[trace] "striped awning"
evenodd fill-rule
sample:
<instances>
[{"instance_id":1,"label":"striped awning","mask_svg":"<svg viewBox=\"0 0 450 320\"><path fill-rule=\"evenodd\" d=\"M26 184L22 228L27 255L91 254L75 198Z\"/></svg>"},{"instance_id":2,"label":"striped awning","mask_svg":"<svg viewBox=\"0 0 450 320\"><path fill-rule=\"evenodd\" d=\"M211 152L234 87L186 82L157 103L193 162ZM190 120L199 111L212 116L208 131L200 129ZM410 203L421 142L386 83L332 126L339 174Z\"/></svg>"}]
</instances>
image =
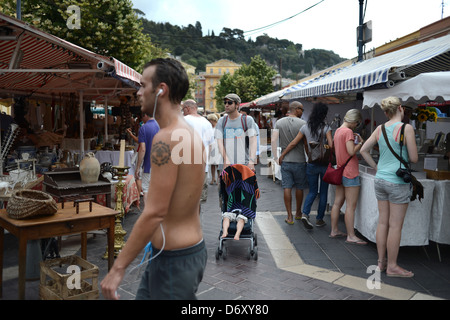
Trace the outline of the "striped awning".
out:
<instances>
[{"instance_id":1,"label":"striped awning","mask_svg":"<svg viewBox=\"0 0 450 320\"><path fill-rule=\"evenodd\" d=\"M0 92L4 94L34 94L44 96L61 93L67 93L83 91L85 99L94 99L105 96L115 97L119 94L133 93L140 80L140 74L116 59L100 55L35 28L21 21L0 13L0 74ZM103 68L98 67L99 63L103 64Z\"/></svg>"},{"instance_id":2,"label":"striped awning","mask_svg":"<svg viewBox=\"0 0 450 320\"><path fill-rule=\"evenodd\" d=\"M351 92L356 92L377 86L386 88L394 86L397 81L401 81L425 72L450 71L450 35L449 35L384 55L367 60L323 74L318 77L304 82L287 89L282 98L286 100L290 100L311 97L319 97Z\"/></svg>"}]
</instances>

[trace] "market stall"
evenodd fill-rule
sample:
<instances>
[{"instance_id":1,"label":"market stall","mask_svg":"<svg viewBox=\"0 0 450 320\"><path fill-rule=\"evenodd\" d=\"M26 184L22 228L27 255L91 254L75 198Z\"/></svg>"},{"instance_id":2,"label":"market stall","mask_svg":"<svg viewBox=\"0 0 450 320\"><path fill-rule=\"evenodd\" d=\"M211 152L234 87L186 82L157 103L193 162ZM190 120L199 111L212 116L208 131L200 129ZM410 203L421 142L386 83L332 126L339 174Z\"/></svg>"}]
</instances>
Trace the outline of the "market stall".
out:
<instances>
[{"instance_id":1,"label":"market stall","mask_svg":"<svg viewBox=\"0 0 450 320\"><path fill-rule=\"evenodd\" d=\"M1 145L2 153L0 176L14 169L21 170L29 170L33 165L33 173L44 173L56 167L69 167L78 165L84 156L85 152L100 149L110 143L106 151L112 151L122 138L121 133L125 132L124 126L129 125L129 107L136 101L133 97L140 79L140 74L113 57L102 56L40 30L22 21L0 13L0 83L0 100L9 107L16 126L2 130L6 138L0 141L9 145ZM127 117L121 116L113 128L116 132L111 132L111 126L107 126L109 117L105 114L104 123L104 131L96 132L90 107L97 104L102 104L106 106L115 106L123 110ZM26 152L17 152L21 146L28 148ZM27 161L23 158L23 154L27 155Z\"/></svg>"},{"instance_id":2,"label":"market stall","mask_svg":"<svg viewBox=\"0 0 450 320\"><path fill-rule=\"evenodd\" d=\"M419 137L419 124L413 123L416 128L419 153L419 160L417 164L413 164L412 168L416 171L414 175L422 177L421 181L425 188L425 195L423 203L413 202L409 206L404 225L401 245L426 245L429 240L439 243L450 244L450 217L448 209L450 196L450 161L448 157L450 150L443 142L446 138L449 145L450 118L438 117L436 122L432 121L427 122L425 141L421 141ZM372 108L379 104L382 99L391 96L398 96L405 105L416 107L421 105L426 109L427 104L437 106L442 105L442 110L447 112L448 108L446 101L450 101L450 71L424 73L403 82L392 88L386 89L366 91L364 95L363 108ZM355 220L355 224L359 230L370 239L374 238L374 224L377 213L369 209L360 210L358 205L356 216L361 215L362 217ZM373 176L365 174L361 177L365 183L361 190L361 201L376 201L367 186L372 185ZM449 115L443 113L438 109L441 115ZM433 101L438 103L428 103ZM438 137L442 141L437 141Z\"/></svg>"}]
</instances>

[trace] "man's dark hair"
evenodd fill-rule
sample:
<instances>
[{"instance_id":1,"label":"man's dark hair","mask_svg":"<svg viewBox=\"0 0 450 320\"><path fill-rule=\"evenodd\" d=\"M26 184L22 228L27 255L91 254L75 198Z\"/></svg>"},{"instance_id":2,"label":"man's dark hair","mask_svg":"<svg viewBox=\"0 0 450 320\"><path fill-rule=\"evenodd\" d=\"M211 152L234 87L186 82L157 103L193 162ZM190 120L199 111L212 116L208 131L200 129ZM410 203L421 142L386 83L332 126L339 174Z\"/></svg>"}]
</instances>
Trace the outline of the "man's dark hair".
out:
<instances>
[{"instance_id":1,"label":"man's dark hair","mask_svg":"<svg viewBox=\"0 0 450 320\"><path fill-rule=\"evenodd\" d=\"M171 102L179 104L186 95L189 89L189 80L186 72L184 68L181 63L176 60L168 58L167 59L157 58L159 59L154 59L144 65L144 70L151 66L156 66L155 74L152 80L152 84L155 89L160 83L166 83L169 88L169 98Z\"/></svg>"}]
</instances>

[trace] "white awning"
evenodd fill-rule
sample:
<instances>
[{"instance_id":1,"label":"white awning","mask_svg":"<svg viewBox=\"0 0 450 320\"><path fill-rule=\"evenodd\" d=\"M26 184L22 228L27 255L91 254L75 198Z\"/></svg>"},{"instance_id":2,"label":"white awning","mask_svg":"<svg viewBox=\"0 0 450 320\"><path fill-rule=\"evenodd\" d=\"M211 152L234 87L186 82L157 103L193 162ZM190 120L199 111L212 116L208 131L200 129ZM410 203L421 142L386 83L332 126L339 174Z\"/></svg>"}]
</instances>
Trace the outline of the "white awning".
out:
<instances>
[{"instance_id":1,"label":"white awning","mask_svg":"<svg viewBox=\"0 0 450 320\"><path fill-rule=\"evenodd\" d=\"M288 100L311 97L316 97L334 95L341 93L358 91L378 85L385 87L390 87L394 86L396 81L415 76L421 73L441 71L450 71L450 35L442 37L384 55L360 62L344 68L338 69L311 80L302 83L292 87L287 90L282 98Z\"/></svg>"},{"instance_id":2,"label":"white awning","mask_svg":"<svg viewBox=\"0 0 450 320\"><path fill-rule=\"evenodd\" d=\"M254 103L258 106L263 106L267 105L280 101L280 97L284 96L283 95L283 93L288 89L283 89L278 91L270 93L259 98L254 100Z\"/></svg>"},{"instance_id":3,"label":"white awning","mask_svg":"<svg viewBox=\"0 0 450 320\"><path fill-rule=\"evenodd\" d=\"M395 96L401 99L403 103L410 102L421 104L431 100L441 102L450 101L450 72L445 72L424 73L401 83L392 88L376 90L368 90L364 92L363 108L371 108L380 103L383 99L391 96Z\"/></svg>"}]
</instances>

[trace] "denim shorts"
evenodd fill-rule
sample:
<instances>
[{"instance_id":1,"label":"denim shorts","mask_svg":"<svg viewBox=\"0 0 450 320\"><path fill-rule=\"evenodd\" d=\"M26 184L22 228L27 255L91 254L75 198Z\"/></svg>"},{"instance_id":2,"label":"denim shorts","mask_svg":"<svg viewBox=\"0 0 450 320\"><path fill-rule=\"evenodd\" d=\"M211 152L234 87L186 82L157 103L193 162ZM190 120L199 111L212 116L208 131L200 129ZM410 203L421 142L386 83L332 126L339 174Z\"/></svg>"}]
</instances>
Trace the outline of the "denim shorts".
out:
<instances>
[{"instance_id":1,"label":"denim shorts","mask_svg":"<svg viewBox=\"0 0 450 320\"><path fill-rule=\"evenodd\" d=\"M282 162L281 166L282 184L282 189L291 189L294 187L297 189L308 189L308 184L306 176L306 163L288 162Z\"/></svg>"},{"instance_id":2,"label":"denim shorts","mask_svg":"<svg viewBox=\"0 0 450 320\"><path fill-rule=\"evenodd\" d=\"M399 204L404 204L410 202L410 198L412 193L411 184L395 184L382 179L377 178L375 181L375 194L378 201L388 201L392 203Z\"/></svg>"},{"instance_id":3,"label":"denim shorts","mask_svg":"<svg viewBox=\"0 0 450 320\"><path fill-rule=\"evenodd\" d=\"M352 179L346 178L344 175L342 178L342 185L345 187L356 187L361 186L360 177L358 176Z\"/></svg>"}]
</instances>

